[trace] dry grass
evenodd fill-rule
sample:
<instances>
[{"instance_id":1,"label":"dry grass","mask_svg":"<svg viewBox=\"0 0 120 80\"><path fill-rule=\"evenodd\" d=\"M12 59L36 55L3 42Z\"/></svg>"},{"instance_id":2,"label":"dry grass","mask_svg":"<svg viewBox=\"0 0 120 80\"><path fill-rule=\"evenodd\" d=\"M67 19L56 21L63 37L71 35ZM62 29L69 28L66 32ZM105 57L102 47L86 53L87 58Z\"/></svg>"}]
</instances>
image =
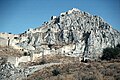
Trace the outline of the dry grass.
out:
<instances>
[{"instance_id":1,"label":"dry grass","mask_svg":"<svg viewBox=\"0 0 120 80\"><path fill-rule=\"evenodd\" d=\"M57 55L55 54L52 55L48 54L49 55L45 55L44 59L45 63L71 63L75 61L76 59L74 57L70 57L58 54ZM42 60L41 56L40 58L36 59L36 61L35 62L31 62L26 65L30 66L35 65L40 65L40 63Z\"/></svg>"},{"instance_id":2,"label":"dry grass","mask_svg":"<svg viewBox=\"0 0 120 80\"><path fill-rule=\"evenodd\" d=\"M112 60L108 62L107 61L91 62L85 63L81 63L78 59L70 57L69 57L62 55L46 55L45 58L46 63L57 62L63 63L59 65L54 65L50 67L47 67L41 70L37 71L31 75L29 76L28 76L27 80L120 80L120 60ZM10 47L0 47L0 54L1 58L3 56L21 56L20 51L14 49ZM31 62L27 64L28 66L32 65L36 65L40 64L40 63L42 60L42 58L38 58L40 59L37 59L35 63L31 63ZM61 73L56 76L53 76L53 75L52 71L54 70L56 69Z\"/></svg>"},{"instance_id":3,"label":"dry grass","mask_svg":"<svg viewBox=\"0 0 120 80\"><path fill-rule=\"evenodd\" d=\"M74 60L76 59L68 57L62 56L54 56L56 55L52 56L46 59L51 62L55 60L57 61L58 59L58 62L62 62L63 64L58 65L54 65L50 67L42 69L43 70L40 70L29 76L28 76L27 80L120 80L120 62L105 62L107 61L96 62L82 63ZM61 73L59 75L55 76L54 77L52 72L55 68L56 69Z\"/></svg>"},{"instance_id":4,"label":"dry grass","mask_svg":"<svg viewBox=\"0 0 120 80\"><path fill-rule=\"evenodd\" d=\"M1 57L8 56L16 56L20 57L21 55L21 54L20 50L14 49L13 48L9 46L5 46L5 47L0 46L0 55Z\"/></svg>"}]
</instances>

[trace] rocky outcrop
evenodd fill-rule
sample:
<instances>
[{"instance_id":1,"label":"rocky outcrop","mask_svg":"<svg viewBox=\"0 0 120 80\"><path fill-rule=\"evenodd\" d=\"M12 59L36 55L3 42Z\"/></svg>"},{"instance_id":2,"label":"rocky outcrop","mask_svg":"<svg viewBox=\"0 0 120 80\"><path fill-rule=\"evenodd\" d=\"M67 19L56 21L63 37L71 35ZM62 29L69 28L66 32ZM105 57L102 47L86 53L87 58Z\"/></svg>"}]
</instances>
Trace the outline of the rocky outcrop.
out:
<instances>
[{"instance_id":1,"label":"rocky outcrop","mask_svg":"<svg viewBox=\"0 0 120 80\"><path fill-rule=\"evenodd\" d=\"M7 62L7 58L1 57L0 58L0 80L21 80L25 79L30 75L34 73L34 72L42 69L46 67L49 67L53 65L59 65L62 63L50 63L42 65L29 66L23 67L17 67L12 64L9 62Z\"/></svg>"},{"instance_id":2,"label":"rocky outcrop","mask_svg":"<svg viewBox=\"0 0 120 80\"><path fill-rule=\"evenodd\" d=\"M67 12L61 13L60 16L56 17L57 16L52 16L50 21L49 22L45 22L42 26L34 29L29 29L24 33L20 34L18 37L14 37L13 41L14 40L16 41L15 45L16 45L23 48L23 49L39 51L47 50L47 49L56 51L57 53L61 53L67 55L72 55L76 56L89 58L92 59L96 59L102 55L103 54L101 54L104 48L109 47L113 47L120 43L120 33L116 30L114 29L106 22L100 17L95 15L92 15L88 13L81 11L75 8L72 9Z\"/></svg>"},{"instance_id":3,"label":"rocky outcrop","mask_svg":"<svg viewBox=\"0 0 120 80\"><path fill-rule=\"evenodd\" d=\"M20 78L22 78L22 75L20 74L21 72L14 65L11 64L6 62L6 59L5 58L0 57L0 80L16 80L16 79L19 79L20 80ZM21 77L20 77L21 76ZM19 77L19 78L18 78Z\"/></svg>"}]
</instances>

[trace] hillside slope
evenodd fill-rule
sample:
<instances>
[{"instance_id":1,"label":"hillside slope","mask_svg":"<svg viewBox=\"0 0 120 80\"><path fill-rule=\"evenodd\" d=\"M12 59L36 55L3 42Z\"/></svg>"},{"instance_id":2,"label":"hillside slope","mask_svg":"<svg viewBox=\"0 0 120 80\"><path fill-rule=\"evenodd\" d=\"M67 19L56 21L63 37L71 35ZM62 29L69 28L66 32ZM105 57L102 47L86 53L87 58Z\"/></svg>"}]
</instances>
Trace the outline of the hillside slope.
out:
<instances>
[{"instance_id":1,"label":"hillside slope","mask_svg":"<svg viewBox=\"0 0 120 80\"><path fill-rule=\"evenodd\" d=\"M37 28L33 29L28 29L28 31L26 31L18 36L11 39L10 38L11 43L15 43L10 45L14 46L19 46L19 48L21 48L25 49L29 51L31 50L40 52L49 53L52 51L52 52L57 53L73 56L78 56L92 59L96 59L102 55L103 54L101 54L104 48L109 47L113 47L120 43L120 33L116 30L114 29L106 22L100 17L95 15L92 15L88 13L81 11L75 8L73 8L73 9L66 12L60 14L60 16L56 17L57 16L52 16L50 21L48 22L46 22L41 26Z\"/></svg>"}]
</instances>

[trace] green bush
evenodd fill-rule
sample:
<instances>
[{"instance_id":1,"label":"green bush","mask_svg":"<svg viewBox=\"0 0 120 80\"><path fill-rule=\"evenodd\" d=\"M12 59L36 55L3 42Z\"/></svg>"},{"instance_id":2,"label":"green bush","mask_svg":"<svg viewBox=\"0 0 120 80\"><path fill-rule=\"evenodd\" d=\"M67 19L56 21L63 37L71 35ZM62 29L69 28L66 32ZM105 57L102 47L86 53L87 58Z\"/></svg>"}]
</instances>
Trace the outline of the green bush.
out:
<instances>
[{"instance_id":1,"label":"green bush","mask_svg":"<svg viewBox=\"0 0 120 80\"><path fill-rule=\"evenodd\" d=\"M60 74L59 70L57 69L55 69L52 71L53 75L54 76L58 76L56 75Z\"/></svg>"},{"instance_id":2,"label":"green bush","mask_svg":"<svg viewBox=\"0 0 120 80\"><path fill-rule=\"evenodd\" d=\"M47 63L45 62L47 61L43 60L38 64L42 65Z\"/></svg>"},{"instance_id":3,"label":"green bush","mask_svg":"<svg viewBox=\"0 0 120 80\"><path fill-rule=\"evenodd\" d=\"M119 44L114 48L108 47L103 50L103 54L101 58L102 60L106 60L117 59L120 53L120 45Z\"/></svg>"},{"instance_id":4,"label":"green bush","mask_svg":"<svg viewBox=\"0 0 120 80\"><path fill-rule=\"evenodd\" d=\"M120 48L120 44L119 43L116 47Z\"/></svg>"}]
</instances>

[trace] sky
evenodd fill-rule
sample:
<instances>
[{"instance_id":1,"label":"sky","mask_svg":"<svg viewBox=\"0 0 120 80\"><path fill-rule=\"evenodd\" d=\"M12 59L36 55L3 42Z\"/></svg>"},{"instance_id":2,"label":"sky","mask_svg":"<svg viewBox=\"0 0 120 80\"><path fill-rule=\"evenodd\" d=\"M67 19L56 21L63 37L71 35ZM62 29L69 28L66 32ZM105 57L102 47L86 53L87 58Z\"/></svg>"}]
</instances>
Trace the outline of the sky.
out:
<instances>
[{"instance_id":1,"label":"sky","mask_svg":"<svg viewBox=\"0 0 120 80\"><path fill-rule=\"evenodd\" d=\"M93 15L97 15L101 17L108 23L113 26L113 28L118 30L119 32L120 30L120 0L0 0L0 32L7 32L9 33L18 34L23 32L30 28L35 28L41 26L45 21L49 21L52 15L53 16L58 16L61 14L59 13L65 12L73 8L77 8L81 10L82 11L88 12Z\"/></svg>"}]
</instances>

